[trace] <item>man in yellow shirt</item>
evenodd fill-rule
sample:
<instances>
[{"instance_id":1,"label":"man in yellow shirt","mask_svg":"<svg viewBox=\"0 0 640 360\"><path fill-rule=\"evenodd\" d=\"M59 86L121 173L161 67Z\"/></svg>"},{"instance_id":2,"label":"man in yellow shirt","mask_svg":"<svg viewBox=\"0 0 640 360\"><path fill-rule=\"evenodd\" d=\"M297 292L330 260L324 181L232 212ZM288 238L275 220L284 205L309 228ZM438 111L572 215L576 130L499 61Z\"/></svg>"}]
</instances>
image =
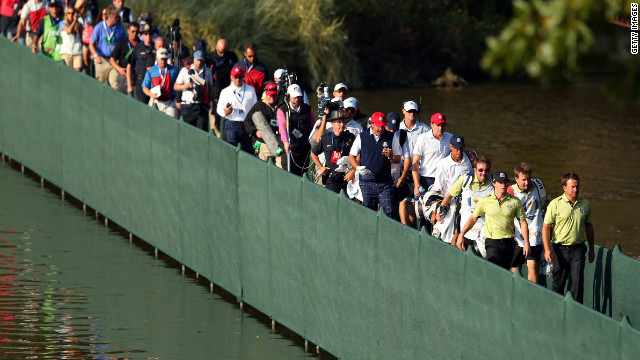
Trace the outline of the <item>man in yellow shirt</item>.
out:
<instances>
[{"instance_id":1,"label":"man in yellow shirt","mask_svg":"<svg viewBox=\"0 0 640 360\"><path fill-rule=\"evenodd\" d=\"M491 262L506 269L510 268L511 262L516 244L514 225L514 217L519 219L525 245L523 249L523 254L526 258L530 250L529 244L528 227L523 206L519 199L507 193L507 188L509 184L509 180L505 172L495 172L492 180L494 192L480 199L471 217L467 221L458 237L458 242L464 242L464 236L475 224L478 218L485 216L484 234L486 238L486 258Z\"/></svg>"},{"instance_id":2,"label":"man in yellow shirt","mask_svg":"<svg viewBox=\"0 0 640 360\"><path fill-rule=\"evenodd\" d=\"M553 263L553 290L560 294L564 294L566 281L571 275L571 284L570 289L574 299L578 302L583 303L584 268L587 248L584 243L586 237L589 247L589 263L593 262L595 258L594 247L594 230L592 224L592 216L589 202L579 196L580 179L576 173L566 173L561 180L564 194L551 201L547 209L542 230L542 236L546 261ZM550 244L553 239L553 250Z\"/></svg>"}]
</instances>

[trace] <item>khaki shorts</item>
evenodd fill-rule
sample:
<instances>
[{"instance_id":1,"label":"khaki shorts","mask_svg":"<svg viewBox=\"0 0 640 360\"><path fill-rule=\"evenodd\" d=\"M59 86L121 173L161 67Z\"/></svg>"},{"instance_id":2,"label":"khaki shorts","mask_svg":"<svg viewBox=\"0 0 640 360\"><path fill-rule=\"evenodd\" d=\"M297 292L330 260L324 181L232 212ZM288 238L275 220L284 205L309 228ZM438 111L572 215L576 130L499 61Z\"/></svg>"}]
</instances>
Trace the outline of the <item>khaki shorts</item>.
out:
<instances>
[{"instance_id":1,"label":"khaki shorts","mask_svg":"<svg viewBox=\"0 0 640 360\"><path fill-rule=\"evenodd\" d=\"M82 55L81 55L62 54L64 55L61 55L62 59L66 65L75 69L81 69L83 61L82 60Z\"/></svg>"}]
</instances>

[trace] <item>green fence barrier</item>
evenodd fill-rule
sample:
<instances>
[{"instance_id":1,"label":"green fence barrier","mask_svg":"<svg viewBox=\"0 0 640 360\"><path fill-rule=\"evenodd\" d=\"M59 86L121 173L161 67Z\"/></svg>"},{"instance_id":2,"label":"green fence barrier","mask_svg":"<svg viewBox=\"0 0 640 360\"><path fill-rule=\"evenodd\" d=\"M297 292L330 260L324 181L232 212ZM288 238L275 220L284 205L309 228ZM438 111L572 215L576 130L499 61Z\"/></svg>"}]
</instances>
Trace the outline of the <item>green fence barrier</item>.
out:
<instances>
[{"instance_id":1,"label":"green fence barrier","mask_svg":"<svg viewBox=\"0 0 640 360\"><path fill-rule=\"evenodd\" d=\"M31 54L28 48L0 39L0 60L7 70L0 80L2 115L0 119L0 152L9 156L149 243L307 339L339 357L375 359L459 358L632 359L640 352L640 332L630 325L640 323L640 263L615 250L597 247L597 259L585 269L585 306L499 268L468 252L463 252L318 186L307 179L293 176L216 138L161 113L45 57Z\"/></svg>"}]
</instances>

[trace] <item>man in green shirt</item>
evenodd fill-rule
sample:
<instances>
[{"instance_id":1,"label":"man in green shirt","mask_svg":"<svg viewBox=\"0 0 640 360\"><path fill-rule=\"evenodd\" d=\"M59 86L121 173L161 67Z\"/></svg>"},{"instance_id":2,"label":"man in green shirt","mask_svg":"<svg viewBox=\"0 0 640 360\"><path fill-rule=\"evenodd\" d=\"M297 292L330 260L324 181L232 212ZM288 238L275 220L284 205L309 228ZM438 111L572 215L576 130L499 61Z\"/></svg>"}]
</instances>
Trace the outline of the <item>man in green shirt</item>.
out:
<instances>
[{"instance_id":1,"label":"man in green shirt","mask_svg":"<svg viewBox=\"0 0 640 360\"><path fill-rule=\"evenodd\" d=\"M524 239L523 255L527 257L530 250L527 224L524 209L519 199L507 193L507 188L509 184L509 180L505 172L498 172L493 175L494 192L480 199L473 213L458 236L458 241L463 241L465 235L474 225L480 216L485 216L484 234L486 238L486 258L491 262L506 269L510 268L511 262L516 244L514 225L514 218L518 218Z\"/></svg>"},{"instance_id":2,"label":"man in green shirt","mask_svg":"<svg viewBox=\"0 0 640 360\"><path fill-rule=\"evenodd\" d=\"M560 294L564 294L566 281L571 275L571 284L570 289L574 299L578 302L583 303L584 268L587 248L584 243L586 237L589 247L589 263L593 262L595 258L594 247L594 234L591 211L589 202L579 196L580 179L576 173L566 173L561 180L564 194L551 201L547 209L542 230L542 237L546 261L553 263L553 290ZM553 240L553 250L551 246L551 240Z\"/></svg>"}]
</instances>

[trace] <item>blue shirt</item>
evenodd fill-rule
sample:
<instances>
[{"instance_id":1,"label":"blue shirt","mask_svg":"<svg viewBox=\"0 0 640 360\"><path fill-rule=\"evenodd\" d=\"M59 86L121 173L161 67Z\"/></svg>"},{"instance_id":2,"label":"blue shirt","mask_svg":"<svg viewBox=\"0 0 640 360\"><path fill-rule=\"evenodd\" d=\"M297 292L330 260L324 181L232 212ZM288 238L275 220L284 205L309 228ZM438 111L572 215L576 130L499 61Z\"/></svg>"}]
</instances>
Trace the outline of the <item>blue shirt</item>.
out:
<instances>
[{"instance_id":1,"label":"blue shirt","mask_svg":"<svg viewBox=\"0 0 640 360\"><path fill-rule=\"evenodd\" d=\"M174 85L180 71L174 66L167 64L167 68L162 72L156 64L146 72L141 86L150 89L160 84L162 89L162 94L159 99L164 100L175 97Z\"/></svg>"},{"instance_id":2,"label":"blue shirt","mask_svg":"<svg viewBox=\"0 0 640 360\"><path fill-rule=\"evenodd\" d=\"M94 30L91 37L90 41L95 43L96 51L99 56L110 58L113 50L113 49L118 41L123 38L127 37L125 30L118 24L117 24L110 28L108 28L105 21L102 21L94 26Z\"/></svg>"},{"instance_id":3,"label":"blue shirt","mask_svg":"<svg viewBox=\"0 0 640 360\"><path fill-rule=\"evenodd\" d=\"M413 129L409 130L405 123L404 119L400 124L399 129L407 131L407 136L409 147L410 156L413 157L413 150L415 146L418 136L423 133L430 131L432 129L427 124L417 121Z\"/></svg>"}]
</instances>

